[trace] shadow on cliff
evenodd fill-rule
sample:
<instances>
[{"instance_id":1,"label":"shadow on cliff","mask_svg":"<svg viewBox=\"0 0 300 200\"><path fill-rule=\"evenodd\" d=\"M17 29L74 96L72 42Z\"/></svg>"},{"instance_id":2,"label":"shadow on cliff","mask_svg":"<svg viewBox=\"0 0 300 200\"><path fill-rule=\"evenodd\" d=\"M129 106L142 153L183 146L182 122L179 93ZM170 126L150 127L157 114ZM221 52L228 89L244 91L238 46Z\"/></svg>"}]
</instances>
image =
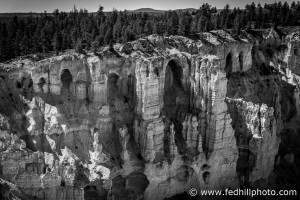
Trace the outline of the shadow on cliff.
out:
<instances>
[{"instance_id":1,"label":"shadow on cliff","mask_svg":"<svg viewBox=\"0 0 300 200\"><path fill-rule=\"evenodd\" d=\"M9 131L14 134L17 134L20 138L24 140L27 146L27 148L33 151L41 150L45 147L50 147L49 143L47 143L45 136L41 136L41 141L45 141L45 143L39 147L36 146L36 142L34 140L35 136L29 134L27 129L30 125L29 120L26 116L26 114L29 110L28 102L31 101L35 94L33 90L33 82L31 78L25 77L21 78L21 80L9 79L5 75L0 78L0 99L1 97L0 106L0 113L5 116L10 120L10 126Z\"/></svg>"},{"instance_id":2,"label":"shadow on cliff","mask_svg":"<svg viewBox=\"0 0 300 200\"><path fill-rule=\"evenodd\" d=\"M128 175L128 176L124 177L120 175L117 176L112 179L112 183L111 187L110 192L107 196L114 199L126 200L127 199L139 199L143 198L144 193L149 184L149 181L146 175L145 175L141 172L133 172Z\"/></svg>"},{"instance_id":3,"label":"shadow on cliff","mask_svg":"<svg viewBox=\"0 0 300 200\"><path fill-rule=\"evenodd\" d=\"M249 142L253 136L248 126L247 128L246 120L245 115L247 111L241 110L242 102L249 102L260 107L261 105L265 104L269 107L274 108L274 116L277 121L282 120L284 123L292 119L296 113L296 106L294 96L295 86L292 85L281 79L284 75L279 73L279 69L269 66L266 62L261 60L258 51L261 51L260 54L265 56L266 60L272 60L274 55L269 52L265 49L259 50L254 46L252 50L252 68L244 72L242 71L232 72L233 66L231 54L228 54L226 58L226 67L225 65L226 76L228 80L226 101L232 121L231 125L234 130L238 148L239 148L239 154L236 171L237 171L241 185L248 188L251 186L249 182L249 175L255 165L256 155L250 152ZM258 128L259 132L261 132L260 108L259 108L256 116L258 119L258 123L254 123L253 126Z\"/></svg>"}]
</instances>

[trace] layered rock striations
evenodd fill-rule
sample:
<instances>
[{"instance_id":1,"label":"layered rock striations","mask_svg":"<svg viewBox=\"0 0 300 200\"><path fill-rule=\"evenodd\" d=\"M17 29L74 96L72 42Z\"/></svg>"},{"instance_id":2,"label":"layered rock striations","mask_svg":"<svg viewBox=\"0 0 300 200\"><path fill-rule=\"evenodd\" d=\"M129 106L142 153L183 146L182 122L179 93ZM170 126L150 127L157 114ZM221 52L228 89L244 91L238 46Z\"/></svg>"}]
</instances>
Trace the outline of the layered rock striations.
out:
<instances>
[{"instance_id":1,"label":"layered rock striations","mask_svg":"<svg viewBox=\"0 0 300 200\"><path fill-rule=\"evenodd\" d=\"M220 189L244 187L263 187L263 183L275 188L274 179L278 178L278 170L287 162L291 168L300 164L295 156L299 151L294 152L290 137L297 138L300 105L298 57L298 29L275 30L271 29L243 33L237 36L228 31L215 31L200 34L194 39L178 36L165 37L153 35L122 45L115 45L113 49L106 48L96 54L83 55L72 53L36 61L32 58L0 64L0 138L1 178L12 183L30 198L37 199L58 200L121 199L163 199L187 192L192 188L200 189ZM288 140L282 144L282 138Z\"/></svg>"}]
</instances>

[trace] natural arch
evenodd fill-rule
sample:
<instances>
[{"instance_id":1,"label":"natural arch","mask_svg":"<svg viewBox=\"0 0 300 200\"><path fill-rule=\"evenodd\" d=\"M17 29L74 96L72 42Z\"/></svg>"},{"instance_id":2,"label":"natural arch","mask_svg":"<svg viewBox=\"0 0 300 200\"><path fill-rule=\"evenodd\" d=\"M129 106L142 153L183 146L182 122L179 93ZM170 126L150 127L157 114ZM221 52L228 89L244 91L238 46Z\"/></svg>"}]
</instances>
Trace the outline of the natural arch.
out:
<instances>
[{"instance_id":1,"label":"natural arch","mask_svg":"<svg viewBox=\"0 0 300 200\"><path fill-rule=\"evenodd\" d=\"M122 152L121 146L118 139L119 136L118 127L123 121L121 120L123 120L119 115L120 113L123 114L126 112L124 104L124 95L120 93L119 87L120 88L122 88L122 83L123 82L119 81L119 77L116 73L112 73L108 75L107 84L107 103L108 103L111 116L113 116L111 133L106 137L104 137L100 136L99 140L103 141L103 148L108 149L106 150L110 153L112 162L118 164L121 162L120 158L121 150Z\"/></svg>"},{"instance_id":2,"label":"natural arch","mask_svg":"<svg viewBox=\"0 0 300 200\"><path fill-rule=\"evenodd\" d=\"M166 67L165 72L164 98L164 105L163 110L168 118L169 118L174 125L175 137L175 142L177 145L179 153L184 153L186 150L186 146L185 141L182 135L182 123L185 117L185 113L189 112L189 95L184 89L182 81L183 79L183 71L181 66L175 60L171 60Z\"/></svg>"},{"instance_id":3,"label":"natural arch","mask_svg":"<svg viewBox=\"0 0 300 200\"><path fill-rule=\"evenodd\" d=\"M242 51L239 55L239 59L240 71L243 71L243 53Z\"/></svg>"},{"instance_id":4,"label":"natural arch","mask_svg":"<svg viewBox=\"0 0 300 200\"><path fill-rule=\"evenodd\" d=\"M71 84L73 81L72 75L68 69L64 69L66 70L63 70L61 77L62 87L62 91L67 92L67 91L70 92L70 88Z\"/></svg>"},{"instance_id":5,"label":"natural arch","mask_svg":"<svg viewBox=\"0 0 300 200\"><path fill-rule=\"evenodd\" d=\"M227 73L227 74L232 72L233 68L232 58L232 54L230 53L229 53L226 58L225 72Z\"/></svg>"},{"instance_id":6,"label":"natural arch","mask_svg":"<svg viewBox=\"0 0 300 200\"><path fill-rule=\"evenodd\" d=\"M184 90L182 86L182 78L183 74L182 69L174 60L171 60L166 67L165 76L164 96L164 107L167 109L164 109L168 112L171 108L175 108L177 104L176 101L176 97L177 99L180 95L184 94Z\"/></svg>"}]
</instances>

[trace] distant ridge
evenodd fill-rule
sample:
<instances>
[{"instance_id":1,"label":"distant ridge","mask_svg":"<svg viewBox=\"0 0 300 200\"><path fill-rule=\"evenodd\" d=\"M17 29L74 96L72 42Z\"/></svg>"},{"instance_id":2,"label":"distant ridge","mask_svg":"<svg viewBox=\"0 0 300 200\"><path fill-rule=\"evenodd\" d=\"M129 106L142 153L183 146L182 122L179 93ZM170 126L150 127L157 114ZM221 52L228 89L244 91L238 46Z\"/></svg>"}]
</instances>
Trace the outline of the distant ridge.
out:
<instances>
[{"instance_id":1,"label":"distant ridge","mask_svg":"<svg viewBox=\"0 0 300 200\"><path fill-rule=\"evenodd\" d=\"M134 12L165 12L165 10L157 10L150 8L141 8L139 9L131 11Z\"/></svg>"},{"instance_id":2,"label":"distant ridge","mask_svg":"<svg viewBox=\"0 0 300 200\"><path fill-rule=\"evenodd\" d=\"M184 9L176 9L176 11L185 11L183 12L187 11L191 12L195 12L199 9L191 8L188 8Z\"/></svg>"},{"instance_id":3,"label":"distant ridge","mask_svg":"<svg viewBox=\"0 0 300 200\"><path fill-rule=\"evenodd\" d=\"M8 23L12 17L17 16L21 18L32 16L32 17L41 16L41 13L35 12L18 12L16 13L0 13L0 22L6 22ZM167 10L158 10L151 8L139 8L141 9L131 10L126 10L128 14L139 13L146 13L150 15L163 15ZM182 12L186 12L187 11L191 13L197 11L197 9L193 8L187 8L183 9L176 9L172 11ZM97 13L95 12L89 12L89 14L94 15ZM113 11L111 11L104 11L104 13L109 13ZM49 15L50 15L54 14L51 12L46 13Z\"/></svg>"},{"instance_id":4,"label":"distant ridge","mask_svg":"<svg viewBox=\"0 0 300 200\"><path fill-rule=\"evenodd\" d=\"M20 17L27 17L31 15L34 16L38 15L44 12L25 12L7 13L1 13L0 11L0 16L3 17L11 17L16 15ZM140 13L138 12L155 13L163 13L169 10L158 10L151 8L138 8L140 9L132 10L127 10L127 12L133 12ZM185 11L194 12L198 10L195 8L187 8L183 9L176 9L173 11ZM111 11L103 11L106 13L113 12ZM47 14L52 14L52 12L47 12ZM88 12L91 13L96 13L94 12Z\"/></svg>"},{"instance_id":5,"label":"distant ridge","mask_svg":"<svg viewBox=\"0 0 300 200\"><path fill-rule=\"evenodd\" d=\"M139 8L141 9L131 10L127 10L128 13L147 13L151 15L160 15L164 14L164 13L169 10L158 10L151 8ZM187 12L185 11L191 12L189 13L195 12L198 10L194 8L186 8L184 9L176 9L172 11L183 12Z\"/></svg>"},{"instance_id":6,"label":"distant ridge","mask_svg":"<svg viewBox=\"0 0 300 200\"><path fill-rule=\"evenodd\" d=\"M154 13L162 13L168 11L166 10L158 10L150 8L140 8L140 9L128 11L131 12L139 12ZM198 10L194 8L186 8L184 9L175 9L175 11L180 11L184 12L187 11L192 12Z\"/></svg>"}]
</instances>

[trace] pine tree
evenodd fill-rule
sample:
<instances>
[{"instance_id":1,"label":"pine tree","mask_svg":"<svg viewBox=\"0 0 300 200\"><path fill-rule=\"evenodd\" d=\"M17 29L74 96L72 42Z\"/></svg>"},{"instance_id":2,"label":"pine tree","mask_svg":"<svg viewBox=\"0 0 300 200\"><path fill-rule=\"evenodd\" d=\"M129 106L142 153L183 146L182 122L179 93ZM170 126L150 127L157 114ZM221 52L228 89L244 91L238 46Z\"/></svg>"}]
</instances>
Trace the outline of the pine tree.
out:
<instances>
[{"instance_id":1,"label":"pine tree","mask_svg":"<svg viewBox=\"0 0 300 200\"><path fill-rule=\"evenodd\" d=\"M280 20L281 26L285 26L288 24L289 14L290 16L290 11L289 6L287 2L285 2L280 9Z\"/></svg>"},{"instance_id":2,"label":"pine tree","mask_svg":"<svg viewBox=\"0 0 300 200\"><path fill-rule=\"evenodd\" d=\"M221 12L220 14L221 22L220 27L221 25L221 27L226 29L228 27L229 23L228 20L229 22L229 17L228 17L230 10L229 11L230 6L227 4Z\"/></svg>"},{"instance_id":3,"label":"pine tree","mask_svg":"<svg viewBox=\"0 0 300 200\"><path fill-rule=\"evenodd\" d=\"M113 29L113 39L114 41L118 41L121 35L122 29L122 22L120 17L118 17L118 19L116 23L114 24Z\"/></svg>"},{"instance_id":4,"label":"pine tree","mask_svg":"<svg viewBox=\"0 0 300 200\"><path fill-rule=\"evenodd\" d=\"M230 15L228 14L227 13L225 23L223 27L225 28L223 29L227 29L230 28Z\"/></svg>"},{"instance_id":5,"label":"pine tree","mask_svg":"<svg viewBox=\"0 0 300 200\"><path fill-rule=\"evenodd\" d=\"M195 14L193 18L192 19L190 26L190 33L192 34L196 34L197 32L197 28L199 17L199 15Z\"/></svg>"},{"instance_id":6,"label":"pine tree","mask_svg":"<svg viewBox=\"0 0 300 200\"><path fill-rule=\"evenodd\" d=\"M17 31L18 21L17 22L17 18L16 16L9 22L8 26L7 41L7 48L9 49L7 57L8 56L9 58L13 58L17 55L15 54L16 52L15 46L14 43L15 45L15 40Z\"/></svg>"},{"instance_id":7,"label":"pine tree","mask_svg":"<svg viewBox=\"0 0 300 200\"><path fill-rule=\"evenodd\" d=\"M29 47L28 49L29 45L29 41L27 35L25 35L22 39L21 43L20 44L21 54L23 55L27 55L29 52Z\"/></svg>"},{"instance_id":8,"label":"pine tree","mask_svg":"<svg viewBox=\"0 0 300 200\"><path fill-rule=\"evenodd\" d=\"M67 31L64 31L62 35L62 49L67 49L71 48L71 43L69 33L68 35Z\"/></svg>"},{"instance_id":9,"label":"pine tree","mask_svg":"<svg viewBox=\"0 0 300 200\"><path fill-rule=\"evenodd\" d=\"M210 30L209 26L209 22L210 21L206 20L204 28L204 32L209 32Z\"/></svg>"},{"instance_id":10,"label":"pine tree","mask_svg":"<svg viewBox=\"0 0 300 200\"><path fill-rule=\"evenodd\" d=\"M185 20L185 15L184 14L180 14L179 20L178 33L180 35L184 36L186 31Z\"/></svg>"},{"instance_id":11,"label":"pine tree","mask_svg":"<svg viewBox=\"0 0 300 200\"><path fill-rule=\"evenodd\" d=\"M41 34L41 39L40 39L42 47L42 51L45 53L50 51L51 49L51 38L50 38L51 36L46 29L48 28L46 26L42 29Z\"/></svg>"},{"instance_id":12,"label":"pine tree","mask_svg":"<svg viewBox=\"0 0 300 200\"><path fill-rule=\"evenodd\" d=\"M0 23L0 60L3 61L9 59L8 55L7 38L7 25L5 23L3 24Z\"/></svg>"},{"instance_id":13,"label":"pine tree","mask_svg":"<svg viewBox=\"0 0 300 200\"><path fill-rule=\"evenodd\" d=\"M256 22L257 20L256 27L257 28L262 28L263 18L263 14L261 4L259 3L257 7L258 7L258 12L257 19Z\"/></svg>"},{"instance_id":14,"label":"pine tree","mask_svg":"<svg viewBox=\"0 0 300 200\"><path fill-rule=\"evenodd\" d=\"M159 21L160 22L154 22L153 25L153 32L154 34L163 35L165 31L163 22Z\"/></svg>"},{"instance_id":15,"label":"pine tree","mask_svg":"<svg viewBox=\"0 0 300 200\"><path fill-rule=\"evenodd\" d=\"M253 2L249 8L249 18L250 22L255 21L256 17L256 6L254 2Z\"/></svg>"},{"instance_id":16,"label":"pine tree","mask_svg":"<svg viewBox=\"0 0 300 200\"><path fill-rule=\"evenodd\" d=\"M240 11L238 11L235 18L234 23L234 29L233 27L235 34L239 35L241 31L240 15Z\"/></svg>"},{"instance_id":17,"label":"pine tree","mask_svg":"<svg viewBox=\"0 0 300 200\"><path fill-rule=\"evenodd\" d=\"M108 44L112 43L113 39L113 36L112 29L113 28L109 27L106 32L104 38L104 44Z\"/></svg>"},{"instance_id":18,"label":"pine tree","mask_svg":"<svg viewBox=\"0 0 300 200\"><path fill-rule=\"evenodd\" d=\"M248 31L252 29L251 24L251 22L249 20L246 27L246 31Z\"/></svg>"},{"instance_id":19,"label":"pine tree","mask_svg":"<svg viewBox=\"0 0 300 200\"><path fill-rule=\"evenodd\" d=\"M15 42L14 47L15 45L15 54L16 56L20 56L21 53L20 44L23 37L22 31L20 30L18 30L16 34Z\"/></svg>"},{"instance_id":20,"label":"pine tree","mask_svg":"<svg viewBox=\"0 0 300 200\"><path fill-rule=\"evenodd\" d=\"M112 41L110 41L109 46L109 50L112 52L116 51L114 50L114 46Z\"/></svg>"},{"instance_id":21,"label":"pine tree","mask_svg":"<svg viewBox=\"0 0 300 200\"><path fill-rule=\"evenodd\" d=\"M74 27L72 31L71 32L71 37L72 45L74 48L77 44L79 37L79 31L77 27Z\"/></svg>"},{"instance_id":22,"label":"pine tree","mask_svg":"<svg viewBox=\"0 0 300 200\"><path fill-rule=\"evenodd\" d=\"M53 38L53 44L52 42L53 46L53 49L56 53L56 55L59 55L59 51L63 50L62 49L62 42L63 40L59 30L56 30L56 31Z\"/></svg>"},{"instance_id":23,"label":"pine tree","mask_svg":"<svg viewBox=\"0 0 300 200\"><path fill-rule=\"evenodd\" d=\"M145 25L144 30L143 32L147 35L148 35L152 34L153 30L152 29L152 25L150 21L147 21Z\"/></svg>"},{"instance_id":24,"label":"pine tree","mask_svg":"<svg viewBox=\"0 0 300 200\"><path fill-rule=\"evenodd\" d=\"M169 11L169 16L168 20L167 27L168 34L174 35L178 34L179 24L179 17L176 11Z\"/></svg>"},{"instance_id":25,"label":"pine tree","mask_svg":"<svg viewBox=\"0 0 300 200\"><path fill-rule=\"evenodd\" d=\"M191 15L187 10L185 13L185 22L184 20L185 24L185 36L189 36L190 34L190 25L192 21L192 19L193 19Z\"/></svg>"},{"instance_id":26,"label":"pine tree","mask_svg":"<svg viewBox=\"0 0 300 200\"><path fill-rule=\"evenodd\" d=\"M130 27L127 27L124 32L123 41L126 42L133 41L135 39L134 35L130 29L128 28Z\"/></svg>"},{"instance_id":27,"label":"pine tree","mask_svg":"<svg viewBox=\"0 0 300 200\"><path fill-rule=\"evenodd\" d=\"M83 47L81 39L78 39L78 40L75 47L75 51L78 53L84 53L83 48Z\"/></svg>"},{"instance_id":28,"label":"pine tree","mask_svg":"<svg viewBox=\"0 0 300 200\"><path fill-rule=\"evenodd\" d=\"M161 35L167 34L187 36L200 32L221 29L232 29L236 34L240 33L241 29L262 28L266 28L279 25L284 26L297 25L300 20L300 3L292 2L290 7L288 3L276 2L272 4L265 4L263 8L260 4L251 3L243 10L235 9L230 9L228 4L218 13L217 9L208 4L204 4L196 11L192 13L187 12L167 11L162 15L150 15L146 13L133 13L129 15L127 11L122 12L115 9L111 12L104 14L102 5L100 6L96 14L90 14L84 9L77 10L75 6L70 13L60 12L57 8L52 14L42 13L37 16L29 14L29 16L20 18L16 17L11 18L8 22L0 23L0 61L8 60L17 56L31 53L55 51L57 52L67 49L73 48L82 52L82 49L95 51L97 46L106 45L116 42L126 42L155 33Z\"/></svg>"},{"instance_id":29,"label":"pine tree","mask_svg":"<svg viewBox=\"0 0 300 200\"><path fill-rule=\"evenodd\" d=\"M215 30L219 29L219 14L217 14L213 16L212 23L212 28Z\"/></svg>"},{"instance_id":30,"label":"pine tree","mask_svg":"<svg viewBox=\"0 0 300 200\"><path fill-rule=\"evenodd\" d=\"M93 41L91 45L91 49L95 54L100 46L99 43L99 42L100 41Z\"/></svg>"}]
</instances>

